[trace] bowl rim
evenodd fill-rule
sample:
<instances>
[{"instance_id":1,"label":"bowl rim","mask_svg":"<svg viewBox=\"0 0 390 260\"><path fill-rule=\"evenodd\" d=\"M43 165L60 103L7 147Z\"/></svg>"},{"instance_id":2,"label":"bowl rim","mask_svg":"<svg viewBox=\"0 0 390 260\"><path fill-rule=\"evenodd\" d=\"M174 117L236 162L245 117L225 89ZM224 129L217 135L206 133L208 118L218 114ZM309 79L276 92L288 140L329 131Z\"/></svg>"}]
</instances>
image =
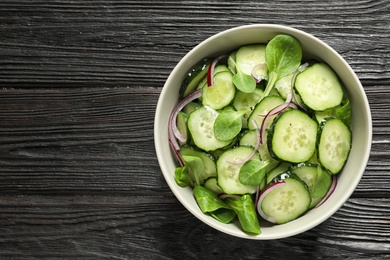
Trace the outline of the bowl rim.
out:
<instances>
[{"instance_id":1,"label":"bowl rim","mask_svg":"<svg viewBox=\"0 0 390 260\"><path fill-rule=\"evenodd\" d=\"M248 25L243 25L230 28L217 33L207 38L198 44L183 56L179 62L175 66L168 77L163 87L158 100L155 113L154 126L154 141L156 154L161 171L168 185L175 196L185 208L197 218L207 225L224 233L237 237L260 240L267 240L283 238L293 236L306 231L322 223L335 213L349 198L356 188L362 177L368 162L371 150L372 134L372 121L369 103L363 87L360 81L354 71L341 55L335 51L332 47L313 35L299 29L284 25L274 24L250 24ZM362 161L358 177L353 179L351 183L351 187L347 192L342 195L344 199L336 201L335 199L331 202L336 204L329 210L321 210L321 207L317 208L321 211L322 217L315 221L306 224L304 228L295 229L284 233L265 237L260 234L256 236L249 235L242 231L242 233L232 232L220 225L216 225L215 220L204 214L199 210L189 206L179 191L179 187L173 179L173 172L169 172L165 164L165 155L162 151L163 142L160 138L161 132L161 125L165 125L161 120L161 113L163 113L163 101L168 94L168 87L181 66L185 64L189 58L210 42L222 35L234 33L236 30L257 29L271 29L276 31L291 32L309 38L317 42L328 50L342 62L344 67L348 69L357 84L358 89L362 95L366 113L364 116L368 122L367 131L366 150L362 155ZM168 143L168 135L165 142Z\"/></svg>"}]
</instances>

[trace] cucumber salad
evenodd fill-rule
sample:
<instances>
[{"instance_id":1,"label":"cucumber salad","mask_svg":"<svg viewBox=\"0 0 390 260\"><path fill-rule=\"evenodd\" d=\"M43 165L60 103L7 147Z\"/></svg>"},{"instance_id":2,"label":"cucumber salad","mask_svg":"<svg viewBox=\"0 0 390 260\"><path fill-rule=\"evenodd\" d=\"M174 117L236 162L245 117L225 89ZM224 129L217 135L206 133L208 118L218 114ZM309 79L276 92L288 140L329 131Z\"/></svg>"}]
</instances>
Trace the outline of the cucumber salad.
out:
<instances>
[{"instance_id":1,"label":"cucumber salad","mask_svg":"<svg viewBox=\"0 0 390 260\"><path fill-rule=\"evenodd\" d=\"M207 214L223 223L229 223L237 221L244 232L253 235L261 234L260 219L276 224L282 224L297 219L311 209L320 206L331 194L335 188L337 180L335 176L341 171L348 158L351 147L352 135L350 128L351 108L342 83L331 67L322 61L314 60L303 60L300 42L291 35L281 34L276 36L267 43L245 45L229 53L216 57L203 59L191 69L184 79L179 94L181 99L172 112L169 121L169 143L178 161L174 176L176 183L182 187L191 187L196 201L203 213Z\"/></svg>"}]
</instances>

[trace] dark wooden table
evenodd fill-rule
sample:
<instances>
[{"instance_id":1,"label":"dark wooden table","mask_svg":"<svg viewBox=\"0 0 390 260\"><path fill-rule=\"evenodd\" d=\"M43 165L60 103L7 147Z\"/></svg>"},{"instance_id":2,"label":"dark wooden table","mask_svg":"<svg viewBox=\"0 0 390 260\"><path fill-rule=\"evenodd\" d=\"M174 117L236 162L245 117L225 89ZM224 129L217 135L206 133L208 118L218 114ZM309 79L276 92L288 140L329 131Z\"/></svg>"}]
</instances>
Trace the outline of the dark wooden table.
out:
<instances>
[{"instance_id":1,"label":"dark wooden table","mask_svg":"<svg viewBox=\"0 0 390 260\"><path fill-rule=\"evenodd\" d=\"M0 0L0 259L295 259L390 259L390 105L390 0L264 1L141 1L104 0L86 1ZM374 131L371 155L363 178L351 197L337 213L324 223L302 234L285 239L270 241L254 241L235 238L212 229L191 215L172 194L161 173L154 149L153 127L155 108L163 85L174 66L191 48L211 35L231 27L254 23L271 23L291 26L313 34L330 45L343 56L356 72L364 87L371 105Z\"/></svg>"}]
</instances>

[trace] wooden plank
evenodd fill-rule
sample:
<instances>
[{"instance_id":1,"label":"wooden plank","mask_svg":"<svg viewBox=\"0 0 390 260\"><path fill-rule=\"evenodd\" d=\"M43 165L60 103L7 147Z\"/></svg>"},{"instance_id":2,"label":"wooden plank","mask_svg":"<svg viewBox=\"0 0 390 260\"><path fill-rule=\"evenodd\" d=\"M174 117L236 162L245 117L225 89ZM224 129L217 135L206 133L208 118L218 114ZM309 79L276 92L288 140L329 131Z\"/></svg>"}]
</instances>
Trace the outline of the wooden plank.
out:
<instances>
[{"instance_id":1,"label":"wooden plank","mask_svg":"<svg viewBox=\"0 0 390 260\"><path fill-rule=\"evenodd\" d=\"M155 155L153 132L155 111L159 90L151 88L136 89L132 88L98 89L13 90L3 90L0 99L0 162L2 166L0 170L1 181L0 188L3 192L23 192L74 193L95 192L134 193L138 195L164 192L160 186L163 179ZM159 181L159 186L154 182Z\"/></svg>"},{"instance_id":2,"label":"wooden plank","mask_svg":"<svg viewBox=\"0 0 390 260\"><path fill-rule=\"evenodd\" d=\"M129 193L135 195L145 195L149 193L169 192L162 176L155 156L153 130L155 107L160 93L159 89L149 88L78 88L62 89L0 89L0 162L2 166L0 170L1 181L0 186L1 192L18 193L24 192L38 194L44 192L54 194L62 193ZM383 134L374 132L374 140L370 160L362 180L353 196L365 196L366 192L371 196L389 196L387 191L390 181L387 177L389 164L384 158L389 156L388 142L389 125L381 127ZM379 124L381 119L374 115L374 125ZM384 114L390 115L389 107L385 107ZM381 102L386 102L378 97Z\"/></svg>"},{"instance_id":3,"label":"wooden plank","mask_svg":"<svg viewBox=\"0 0 390 260\"><path fill-rule=\"evenodd\" d=\"M390 40L389 20L390 0L264 1L156 1L114 0L80 1L0 0L0 259L218 259L222 258L253 259L288 259L293 255L311 259L390 259L389 192L390 92ZM249 241L232 237L212 229L193 217L171 193L160 171L154 151L153 128L155 108L162 86L176 63L194 46L213 34L232 27L251 23L274 23L288 25L311 33L327 43L342 55L355 71L362 82L371 106L374 130L371 156L361 182L346 204L330 219L312 230L291 238L273 241Z\"/></svg>"},{"instance_id":4,"label":"wooden plank","mask_svg":"<svg viewBox=\"0 0 390 260\"><path fill-rule=\"evenodd\" d=\"M242 258L257 259L262 256L267 256L267 259L278 259L289 257L292 253L296 256L314 257L321 251L321 258L358 257L370 257L375 256L379 259L388 259L390 255L390 228L388 220L390 213L390 207L383 205L383 199L354 199L349 201L331 218L317 227L303 234L294 237L272 241L254 241L235 238L210 228L196 219L171 197L132 197L122 196L118 197L62 196L55 197L41 196L0 196L0 236L2 257L24 257L72 259L70 258L128 259L197 259L199 255L206 259Z\"/></svg>"},{"instance_id":5,"label":"wooden plank","mask_svg":"<svg viewBox=\"0 0 390 260\"><path fill-rule=\"evenodd\" d=\"M79 3L65 2L49 3L40 1L0 2L1 32L0 51L1 55L0 72L0 87L25 87L94 86L133 86L134 82L139 86L161 87L170 72L183 55L200 42L215 33L236 26L255 23L280 23L304 30L320 38L337 50L351 64L363 81L364 85L373 85L378 78L389 79L389 54L387 50L389 34L387 29L389 2L385 0L379 1L361 1L357 4L337 1L318 2L314 1L306 1L302 3L295 1L286 1L274 4L258 2L241 3L180 1L138 3L140 1L103 1ZM259 14L273 13L266 19L259 19ZM335 15L341 19L334 19Z\"/></svg>"}]
</instances>

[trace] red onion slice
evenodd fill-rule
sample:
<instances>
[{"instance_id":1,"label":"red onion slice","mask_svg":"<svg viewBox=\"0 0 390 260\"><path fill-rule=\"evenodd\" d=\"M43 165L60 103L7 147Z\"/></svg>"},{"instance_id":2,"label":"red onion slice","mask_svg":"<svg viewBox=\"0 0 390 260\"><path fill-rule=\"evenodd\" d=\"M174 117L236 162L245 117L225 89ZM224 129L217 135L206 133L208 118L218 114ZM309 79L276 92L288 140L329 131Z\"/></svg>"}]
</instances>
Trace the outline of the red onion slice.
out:
<instances>
[{"instance_id":1,"label":"red onion slice","mask_svg":"<svg viewBox=\"0 0 390 260\"><path fill-rule=\"evenodd\" d=\"M315 208L316 208L322 205L333 193L337 185L337 178L334 174L332 177L332 183L327 193L321 201L317 204Z\"/></svg>"},{"instance_id":2,"label":"red onion slice","mask_svg":"<svg viewBox=\"0 0 390 260\"><path fill-rule=\"evenodd\" d=\"M269 111L265 116L262 122L260 129L260 143L261 145L264 144L264 138L267 124L271 117L272 116L276 115L282 112L289 107L296 108L296 106L295 105L291 103L292 99L292 94L288 94L286 99L285 103L279 105Z\"/></svg>"},{"instance_id":3,"label":"red onion slice","mask_svg":"<svg viewBox=\"0 0 390 260\"><path fill-rule=\"evenodd\" d=\"M180 148L179 143L178 145L177 139L181 141L181 142L185 142L186 138L181 134L177 127L176 121L178 113L189 103L198 98L202 96L202 90L200 89L192 93L183 99L175 106L170 115L168 125L168 136L170 144L174 151L178 151ZM181 160L181 157L177 159Z\"/></svg>"},{"instance_id":4,"label":"red onion slice","mask_svg":"<svg viewBox=\"0 0 390 260\"><path fill-rule=\"evenodd\" d=\"M213 81L214 71L216 66L219 61L227 56L228 55L221 55L217 57L211 62L211 63L207 72L207 83L208 87L212 87L213 83Z\"/></svg>"},{"instance_id":5,"label":"red onion slice","mask_svg":"<svg viewBox=\"0 0 390 260\"><path fill-rule=\"evenodd\" d=\"M261 205L264 199L270 192L279 187L281 186L279 185L285 185L285 181L278 181L280 182L276 182L269 185L262 191L257 202L256 207L259 214L262 218L272 223L276 223L276 220L273 218L266 215L263 211Z\"/></svg>"},{"instance_id":6,"label":"red onion slice","mask_svg":"<svg viewBox=\"0 0 390 260\"><path fill-rule=\"evenodd\" d=\"M183 159L180 155L178 151L180 149L176 149L176 147L171 140L170 138L169 143L173 151L181 166L184 166L185 164L184 160Z\"/></svg>"}]
</instances>

